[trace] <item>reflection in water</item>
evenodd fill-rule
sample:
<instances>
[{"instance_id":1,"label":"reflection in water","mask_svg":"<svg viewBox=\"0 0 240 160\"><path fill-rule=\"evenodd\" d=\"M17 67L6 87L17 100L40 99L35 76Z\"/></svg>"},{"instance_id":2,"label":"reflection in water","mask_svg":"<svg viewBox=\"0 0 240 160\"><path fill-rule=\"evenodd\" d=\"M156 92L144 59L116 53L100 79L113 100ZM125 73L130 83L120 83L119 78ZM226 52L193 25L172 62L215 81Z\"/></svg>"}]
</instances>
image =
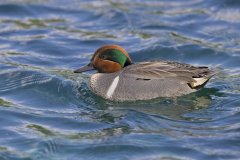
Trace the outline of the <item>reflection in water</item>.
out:
<instances>
[{"instance_id":1,"label":"reflection in water","mask_svg":"<svg viewBox=\"0 0 240 160\"><path fill-rule=\"evenodd\" d=\"M12 103L7 101L0 98L0 106L9 107L11 107L13 104Z\"/></svg>"},{"instance_id":2,"label":"reflection in water","mask_svg":"<svg viewBox=\"0 0 240 160\"><path fill-rule=\"evenodd\" d=\"M202 109L207 108L211 105L213 97L219 97L224 96L224 94L219 92L217 89L211 88L206 88L194 93L190 94L182 97L165 99L161 98L149 101L129 102L125 102L118 103L110 102L103 107L105 105L101 105L100 109L104 111L104 115L107 115L108 120L118 118L122 116L120 113L120 115L116 117L116 112L126 112L126 110L134 110L138 112L141 112L145 114L156 115L160 115L167 118L174 120L198 121L200 121L204 120L200 118L199 119L196 117L190 118L187 116L185 116L185 114L193 112L197 112L197 111ZM207 119L203 119L205 120L211 120L211 118ZM111 117L111 114L113 114L113 117Z\"/></svg>"}]
</instances>

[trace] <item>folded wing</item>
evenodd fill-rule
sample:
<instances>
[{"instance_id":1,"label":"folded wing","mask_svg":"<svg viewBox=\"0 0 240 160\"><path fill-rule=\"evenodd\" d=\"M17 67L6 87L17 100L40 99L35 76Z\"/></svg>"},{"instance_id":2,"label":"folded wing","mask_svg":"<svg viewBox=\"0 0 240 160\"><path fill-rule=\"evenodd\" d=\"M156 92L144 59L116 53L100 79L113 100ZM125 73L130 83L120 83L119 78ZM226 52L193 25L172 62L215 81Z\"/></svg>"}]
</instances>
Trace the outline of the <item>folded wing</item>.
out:
<instances>
[{"instance_id":1,"label":"folded wing","mask_svg":"<svg viewBox=\"0 0 240 160\"><path fill-rule=\"evenodd\" d=\"M152 61L148 62L143 62L131 65L123 69L121 75L129 77L136 78L136 80L141 80L162 79L170 79L174 78L178 79L181 83L186 83L190 86L188 87L199 89L197 88L203 87L214 74L214 72L207 67L196 67L191 65L185 64L169 61Z\"/></svg>"}]
</instances>

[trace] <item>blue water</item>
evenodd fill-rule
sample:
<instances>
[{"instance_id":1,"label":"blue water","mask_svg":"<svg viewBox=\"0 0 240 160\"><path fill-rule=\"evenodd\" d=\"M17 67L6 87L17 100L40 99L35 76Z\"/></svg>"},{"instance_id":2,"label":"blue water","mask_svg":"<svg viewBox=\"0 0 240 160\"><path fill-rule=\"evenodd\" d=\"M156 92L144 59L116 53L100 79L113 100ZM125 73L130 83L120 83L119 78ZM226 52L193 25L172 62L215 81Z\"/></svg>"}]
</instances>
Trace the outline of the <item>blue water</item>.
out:
<instances>
[{"instance_id":1,"label":"blue water","mask_svg":"<svg viewBox=\"0 0 240 160\"><path fill-rule=\"evenodd\" d=\"M0 160L35 160L39 159L64 160L92 160L96 159L105 160L180 160L199 159L203 160L222 159L240 159L240 14L240 2L236 0L148 0L107 0L103 1L93 0L41 0L5 0L0 2ZM214 68L218 73L211 80L205 88L195 93L177 98L160 98L155 100L138 102L118 103L107 101L93 94L86 86L91 73L73 74L73 70L88 63L93 52L103 44L118 44L125 48L135 62L160 59L171 60L198 65L204 65Z\"/></svg>"}]
</instances>

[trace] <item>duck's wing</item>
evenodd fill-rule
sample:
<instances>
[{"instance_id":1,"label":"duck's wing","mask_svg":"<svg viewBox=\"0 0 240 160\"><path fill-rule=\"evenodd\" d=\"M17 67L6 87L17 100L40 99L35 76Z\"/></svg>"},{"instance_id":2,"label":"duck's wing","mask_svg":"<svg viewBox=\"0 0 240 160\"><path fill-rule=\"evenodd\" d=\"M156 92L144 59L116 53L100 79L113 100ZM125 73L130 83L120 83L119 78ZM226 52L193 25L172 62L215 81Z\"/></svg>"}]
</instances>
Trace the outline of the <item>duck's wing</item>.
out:
<instances>
[{"instance_id":1,"label":"duck's wing","mask_svg":"<svg viewBox=\"0 0 240 160\"><path fill-rule=\"evenodd\" d=\"M174 79L172 78L179 80L180 83L187 83L192 88L196 88L204 86L207 82L214 74L214 72L207 67L196 67L191 65L185 64L169 61L153 61L149 62L143 62L131 65L123 69L121 75L129 77L136 78L136 80L141 80L162 79Z\"/></svg>"}]
</instances>

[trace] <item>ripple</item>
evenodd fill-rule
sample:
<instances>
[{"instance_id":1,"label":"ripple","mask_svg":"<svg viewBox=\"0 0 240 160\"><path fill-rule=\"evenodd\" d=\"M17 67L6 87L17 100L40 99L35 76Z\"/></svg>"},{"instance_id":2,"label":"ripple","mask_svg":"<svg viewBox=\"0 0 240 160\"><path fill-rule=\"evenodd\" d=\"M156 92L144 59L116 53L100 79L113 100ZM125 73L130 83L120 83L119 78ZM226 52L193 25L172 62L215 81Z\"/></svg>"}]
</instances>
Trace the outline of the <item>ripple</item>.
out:
<instances>
[{"instance_id":1,"label":"ripple","mask_svg":"<svg viewBox=\"0 0 240 160\"><path fill-rule=\"evenodd\" d=\"M1 9L0 15L6 15L4 16L8 15L7 16L11 15L16 16L24 16L31 15L34 13L26 6L22 6L11 4L5 4L3 5L4 4L0 5L0 11Z\"/></svg>"},{"instance_id":2,"label":"ripple","mask_svg":"<svg viewBox=\"0 0 240 160\"><path fill-rule=\"evenodd\" d=\"M31 155L33 159L42 159L47 158L54 155L54 153L55 153L59 150L60 146L58 146L58 144L53 140L47 140L49 141L44 141L40 143L37 145L37 149L34 149L34 151L31 151L35 153Z\"/></svg>"},{"instance_id":3,"label":"ripple","mask_svg":"<svg viewBox=\"0 0 240 160\"><path fill-rule=\"evenodd\" d=\"M4 92L14 90L18 88L22 88L31 85L45 83L51 80L51 78L46 76L44 76L40 74L31 74L34 73L29 71L24 72L20 72L16 71L17 72L5 73L1 75L5 77L5 79L1 79L0 84L0 88L1 92Z\"/></svg>"}]
</instances>

